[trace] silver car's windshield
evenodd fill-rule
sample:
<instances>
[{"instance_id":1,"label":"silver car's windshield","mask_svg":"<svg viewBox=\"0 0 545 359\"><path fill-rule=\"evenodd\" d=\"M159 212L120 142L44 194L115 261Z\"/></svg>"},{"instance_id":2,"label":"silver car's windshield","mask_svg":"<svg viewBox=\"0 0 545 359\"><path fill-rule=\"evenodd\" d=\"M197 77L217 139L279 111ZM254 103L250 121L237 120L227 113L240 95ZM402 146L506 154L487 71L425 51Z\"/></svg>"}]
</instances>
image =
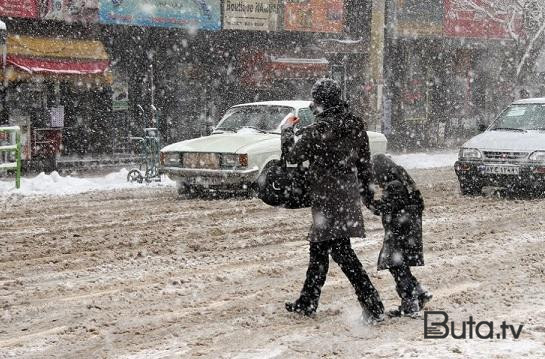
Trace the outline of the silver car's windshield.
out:
<instances>
[{"instance_id":1,"label":"silver car's windshield","mask_svg":"<svg viewBox=\"0 0 545 359\"><path fill-rule=\"evenodd\" d=\"M518 105L511 105L495 120L490 130L511 130L515 131L536 130L545 130L545 104L522 104Z\"/></svg>"},{"instance_id":2,"label":"silver car's windshield","mask_svg":"<svg viewBox=\"0 0 545 359\"><path fill-rule=\"evenodd\" d=\"M243 128L252 128L260 131L273 132L277 132L282 121L290 112L295 114L295 109L290 107L283 106L261 105L254 105L250 106L242 106L229 109L217 126L216 130L238 131Z\"/></svg>"}]
</instances>

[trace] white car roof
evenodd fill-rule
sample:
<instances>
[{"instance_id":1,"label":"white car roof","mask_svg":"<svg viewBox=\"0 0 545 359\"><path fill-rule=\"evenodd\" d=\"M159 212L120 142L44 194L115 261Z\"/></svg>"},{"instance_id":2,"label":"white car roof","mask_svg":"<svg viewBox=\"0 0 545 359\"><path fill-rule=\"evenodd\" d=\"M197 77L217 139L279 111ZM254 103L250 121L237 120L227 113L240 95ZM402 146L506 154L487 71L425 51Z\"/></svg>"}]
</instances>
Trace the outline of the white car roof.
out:
<instances>
[{"instance_id":1,"label":"white car roof","mask_svg":"<svg viewBox=\"0 0 545 359\"><path fill-rule=\"evenodd\" d=\"M543 98L534 98L522 99L514 102L512 103L518 105L521 104L545 104L545 97L541 97Z\"/></svg>"},{"instance_id":2,"label":"white car roof","mask_svg":"<svg viewBox=\"0 0 545 359\"><path fill-rule=\"evenodd\" d=\"M252 105L271 106L283 106L292 107L296 109L305 108L309 107L311 101L299 100L283 100L279 101L267 101L250 103L246 103L233 106L234 107L248 106Z\"/></svg>"}]
</instances>

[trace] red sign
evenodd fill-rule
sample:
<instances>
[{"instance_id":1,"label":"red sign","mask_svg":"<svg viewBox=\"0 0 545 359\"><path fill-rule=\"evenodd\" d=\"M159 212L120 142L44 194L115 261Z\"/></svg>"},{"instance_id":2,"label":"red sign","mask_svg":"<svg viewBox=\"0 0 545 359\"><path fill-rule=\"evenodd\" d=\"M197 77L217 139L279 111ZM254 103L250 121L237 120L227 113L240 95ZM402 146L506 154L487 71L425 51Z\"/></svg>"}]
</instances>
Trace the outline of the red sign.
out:
<instances>
[{"instance_id":1,"label":"red sign","mask_svg":"<svg viewBox=\"0 0 545 359\"><path fill-rule=\"evenodd\" d=\"M267 54L260 51L255 52L249 51L244 55L243 66L243 72L241 78L241 82L247 86L272 87L275 80L311 79L316 79L326 76L329 72L329 64L327 60L313 55L292 57L281 55Z\"/></svg>"},{"instance_id":2,"label":"red sign","mask_svg":"<svg viewBox=\"0 0 545 359\"><path fill-rule=\"evenodd\" d=\"M343 0L301 0L299 1L289 1L285 3L285 10L284 29L288 31L301 31L320 32L337 33L343 31L343 13L344 11Z\"/></svg>"},{"instance_id":3,"label":"red sign","mask_svg":"<svg viewBox=\"0 0 545 359\"><path fill-rule=\"evenodd\" d=\"M459 0L444 0L445 11L444 22L444 32L446 36L455 37L478 38L487 38L504 39L510 37L509 31L507 24L503 24L491 18L481 11L477 10L477 6L485 9L497 19L501 21L510 21L511 13L502 12L494 8L495 5L490 1L480 0L465 1ZM520 35L522 19L519 17L513 20L513 31ZM471 3L476 5L472 7Z\"/></svg>"},{"instance_id":4,"label":"red sign","mask_svg":"<svg viewBox=\"0 0 545 359\"><path fill-rule=\"evenodd\" d=\"M27 18L32 18L36 19L40 17L40 11L39 0L0 0L0 16L12 17Z\"/></svg>"}]
</instances>

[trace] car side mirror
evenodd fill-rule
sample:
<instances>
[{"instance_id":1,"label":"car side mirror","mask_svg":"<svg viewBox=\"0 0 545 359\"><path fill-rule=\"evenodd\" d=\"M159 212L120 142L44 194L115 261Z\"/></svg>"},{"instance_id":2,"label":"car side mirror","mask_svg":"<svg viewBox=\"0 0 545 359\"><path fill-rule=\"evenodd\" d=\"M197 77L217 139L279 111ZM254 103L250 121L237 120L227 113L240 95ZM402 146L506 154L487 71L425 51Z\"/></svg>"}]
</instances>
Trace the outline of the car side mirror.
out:
<instances>
[{"instance_id":1,"label":"car side mirror","mask_svg":"<svg viewBox=\"0 0 545 359\"><path fill-rule=\"evenodd\" d=\"M479 132L483 132L486 131L487 127L487 125L483 124L479 124L478 127Z\"/></svg>"}]
</instances>

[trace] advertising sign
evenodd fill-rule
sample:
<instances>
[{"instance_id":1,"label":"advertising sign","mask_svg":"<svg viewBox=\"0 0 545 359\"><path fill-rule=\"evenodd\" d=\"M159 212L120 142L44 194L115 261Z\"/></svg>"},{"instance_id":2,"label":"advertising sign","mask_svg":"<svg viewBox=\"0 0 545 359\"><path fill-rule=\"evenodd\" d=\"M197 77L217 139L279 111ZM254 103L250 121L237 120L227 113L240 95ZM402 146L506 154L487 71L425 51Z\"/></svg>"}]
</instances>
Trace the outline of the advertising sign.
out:
<instances>
[{"instance_id":1,"label":"advertising sign","mask_svg":"<svg viewBox=\"0 0 545 359\"><path fill-rule=\"evenodd\" d=\"M514 21L514 31L519 34L521 33L522 20L519 16L513 20L511 20L512 13L499 11L499 8L495 9L493 4L485 4L485 0L476 0L472 1L476 6L470 6L459 0L444 0L445 11L444 24L445 35L452 37L481 38L506 39L510 37L509 32L505 23L510 21ZM489 14L486 14L482 11L477 10L477 7L484 9ZM489 17L490 14L500 21L495 21ZM485 6L493 6L490 9Z\"/></svg>"},{"instance_id":2,"label":"advertising sign","mask_svg":"<svg viewBox=\"0 0 545 359\"><path fill-rule=\"evenodd\" d=\"M42 18L49 20L57 20L69 22L77 22L90 23L98 21L98 4L99 0L42 0Z\"/></svg>"},{"instance_id":3,"label":"advertising sign","mask_svg":"<svg viewBox=\"0 0 545 359\"><path fill-rule=\"evenodd\" d=\"M49 109L50 115L50 126L56 128L60 128L64 127L64 123L65 113L64 106L58 106L56 107L52 107Z\"/></svg>"},{"instance_id":4,"label":"advertising sign","mask_svg":"<svg viewBox=\"0 0 545 359\"><path fill-rule=\"evenodd\" d=\"M224 29L239 30L278 31L278 20L280 7L278 5L278 0L224 0Z\"/></svg>"},{"instance_id":5,"label":"advertising sign","mask_svg":"<svg viewBox=\"0 0 545 359\"><path fill-rule=\"evenodd\" d=\"M406 37L415 36L441 36L443 32L443 2L440 0L396 0L396 31L398 35Z\"/></svg>"},{"instance_id":6,"label":"advertising sign","mask_svg":"<svg viewBox=\"0 0 545 359\"><path fill-rule=\"evenodd\" d=\"M127 75L121 73L115 69L112 70L113 76L113 82L111 86L112 92L112 111L125 111L129 109L129 80Z\"/></svg>"},{"instance_id":7,"label":"advertising sign","mask_svg":"<svg viewBox=\"0 0 545 359\"><path fill-rule=\"evenodd\" d=\"M221 11L220 0L99 0L99 16L100 22L107 24L118 24L148 26L159 27L172 27L196 30L200 29L211 30L219 30L221 27Z\"/></svg>"},{"instance_id":8,"label":"advertising sign","mask_svg":"<svg viewBox=\"0 0 545 359\"><path fill-rule=\"evenodd\" d=\"M285 0L284 29L288 31L302 31L317 32L338 33L343 31L344 21L343 22L344 8L343 0Z\"/></svg>"},{"instance_id":9,"label":"advertising sign","mask_svg":"<svg viewBox=\"0 0 545 359\"><path fill-rule=\"evenodd\" d=\"M37 19L40 15L40 0L0 0L0 16L12 17L25 18L32 18Z\"/></svg>"}]
</instances>

